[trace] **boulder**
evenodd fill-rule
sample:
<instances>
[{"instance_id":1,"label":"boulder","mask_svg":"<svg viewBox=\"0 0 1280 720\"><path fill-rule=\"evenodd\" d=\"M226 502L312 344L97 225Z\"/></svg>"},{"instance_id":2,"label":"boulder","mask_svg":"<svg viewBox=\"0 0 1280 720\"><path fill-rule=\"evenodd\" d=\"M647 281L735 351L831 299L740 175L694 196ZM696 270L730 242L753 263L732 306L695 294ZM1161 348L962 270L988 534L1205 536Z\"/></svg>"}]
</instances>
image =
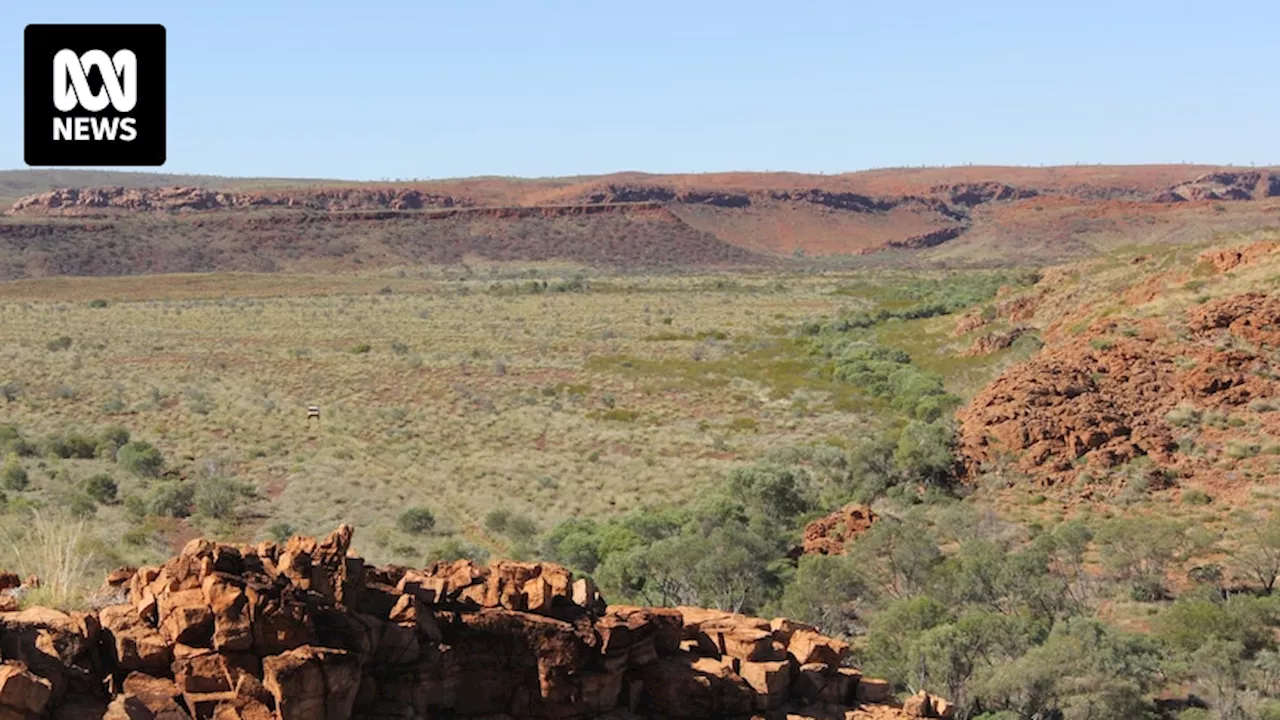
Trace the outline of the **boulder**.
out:
<instances>
[{"instance_id":1,"label":"boulder","mask_svg":"<svg viewBox=\"0 0 1280 720\"><path fill-rule=\"evenodd\" d=\"M253 635L247 597L243 589L243 582L232 576L216 572L206 576L202 584L202 594L211 611L213 623L212 647L220 651L231 652L249 650L253 641Z\"/></svg>"},{"instance_id":2,"label":"boulder","mask_svg":"<svg viewBox=\"0 0 1280 720\"><path fill-rule=\"evenodd\" d=\"M862 703L884 703L890 701L893 697L892 685L888 680L864 677L859 679L856 686L855 697L856 701Z\"/></svg>"},{"instance_id":3,"label":"boulder","mask_svg":"<svg viewBox=\"0 0 1280 720\"><path fill-rule=\"evenodd\" d=\"M345 720L350 717L360 684L359 659L341 650L306 646L263 659L263 685L274 698L280 720Z\"/></svg>"},{"instance_id":4,"label":"boulder","mask_svg":"<svg viewBox=\"0 0 1280 720\"><path fill-rule=\"evenodd\" d=\"M22 718L39 716L43 713L52 696L52 685L50 681L31 672L26 664L18 661L5 661L0 667L0 709L6 717Z\"/></svg>"},{"instance_id":5,"label":"boulder","mask_svg":"<svg viewBox=\"0 0 1280 720\"><path fill-rule=\"evenodd\" d=\"M158 626L167 643L207 647L211 645L214 622L213 613L206 601L204 592L200 588L165 592L157 596Z\"/></svg>"},{"instance_id":6,"label":"boulder","mask_svg":"<svg viewBox=\"0 0 1280 720\"><path fill-rule=\"evenodd\" d=\"M931 698L924 690L920 690L913 695L904 700L902 708L906 715L913 718L929 718L933 717L933 703Z\"/></svg>"},{"instance_id":7,"label":"boulder","mask_svg":"<svg viewBox=\"0 0 1280 720\"><path fill-rule=\"evenodd\" d=\"M787 660L761 662L745 661L740 663L738 673L757 695L754 710L770 710L778 708L787 701L792 679L792 666Z\"/></svg>"},{"instance_id":8,"label":"boulder","mask_svg":"<svg viewBox=\"0 0 1280 720\"><path fill-rule=\"evenodd\" d=\"M178 701L182 696L182 692L172 679L156 677L139 672L132 672L125 678L122 689L124 695L135 699L154 715L158 715L164 712L173 712L179 710Z\"/></svg>"},{"instance_id":9,"label":"boulder","mask_svg":"<svg viewBox=\"0 0 1280 720\"><path fill-rule=\"evenodd\" d=\"M112 664L123 670L156 671L167 671L172 660L171 647L159 632L143 621L134 605L112 605L99 610L99 619L102 625L104 639Z\"/></svg>"},{"instance_id":10,"label":"boulder","mask_svg":"<svg viewBox=\"0 0 1280 720\"><path fill-rule=\"evenodd\" d=\"M845 642L819 634L815 630L796 630L792 635L787 646L788 653L793 657L798 664L803 665L814 663L821 663L834 667L841 665L848 655L849 647Z\"/></svg>"}]
</instances>

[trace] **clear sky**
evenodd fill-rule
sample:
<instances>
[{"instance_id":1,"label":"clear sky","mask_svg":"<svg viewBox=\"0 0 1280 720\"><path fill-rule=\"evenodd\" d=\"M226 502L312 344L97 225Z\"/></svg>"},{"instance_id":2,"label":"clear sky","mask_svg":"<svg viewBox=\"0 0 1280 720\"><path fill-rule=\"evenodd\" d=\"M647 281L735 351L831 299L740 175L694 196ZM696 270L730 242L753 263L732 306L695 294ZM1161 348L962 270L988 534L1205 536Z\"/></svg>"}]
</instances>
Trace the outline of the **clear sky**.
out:
<instances>
[{"instance_id":1,"label":"clear sky","mask_svg":"<svg viewBox=\"0 0 1280 720\"><path fill-rule=\"evenodd\" d=\"M1071 0L1064 2L924 2L653 0L641 3L470 0L366 3L328 1L109 2L101 0L7 0L0 22L0 168L22 168L21 51L23 27L30 22L162 22L168 29L169 172L362 179L496 175L551 176L633 170L656 172L771 170L827 172L910 165L1129 163L1280 163L1280 1L1240 0L1223 5L1196 0Z\"/></svg>"}]
</instances>

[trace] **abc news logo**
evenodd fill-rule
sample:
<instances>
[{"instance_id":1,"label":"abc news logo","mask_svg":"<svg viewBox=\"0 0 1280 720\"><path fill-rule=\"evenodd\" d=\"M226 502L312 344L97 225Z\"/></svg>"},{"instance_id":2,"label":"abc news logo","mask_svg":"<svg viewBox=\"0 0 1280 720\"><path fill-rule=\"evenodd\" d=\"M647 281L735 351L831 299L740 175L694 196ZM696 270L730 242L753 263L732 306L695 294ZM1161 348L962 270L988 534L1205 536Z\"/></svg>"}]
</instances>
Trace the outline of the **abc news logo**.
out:
<instances>
[{"instance_id":1,"label":"abc news logo","mask_svg":"<svg viewBox=\"0 0 1280 720\"><path fill-rule=\"evenodd\" d=\"M165 28L160 25L28 25L25 34L25 161L30 166L163 166L166 154L165 67Z\"/></svg>"}]
</instances>

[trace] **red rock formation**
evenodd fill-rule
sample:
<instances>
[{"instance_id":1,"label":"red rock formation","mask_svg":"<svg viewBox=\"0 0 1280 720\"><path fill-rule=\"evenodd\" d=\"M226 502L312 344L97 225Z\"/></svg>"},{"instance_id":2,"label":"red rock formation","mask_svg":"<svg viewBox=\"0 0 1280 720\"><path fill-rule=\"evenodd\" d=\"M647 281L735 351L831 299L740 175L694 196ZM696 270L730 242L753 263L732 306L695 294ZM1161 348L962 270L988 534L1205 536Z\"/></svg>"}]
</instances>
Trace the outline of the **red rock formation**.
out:
<instances>
[{"instance_id":1,"label":"red rock formation","mask_svg":"<svg viewBox=\"0 0 1280 720\"><path fill-rule=\"evenodd\" d=\"M1222 248L1215 248L1202 252L1198 257L1199 261L1211 264L1217 272L1227 272L1243 265L1249 265L1264 257L1280 250L1280 243L1272 242L1260 242L1247 245Z\"/></svg>"},{"instance_id":2,"label":"red rock formation","mask_svg":"<svg viewBox=\"0 0 1280 720\"><path fill-rule=\"evenodd\" d=\"M499 561L484 567L465 560L417 569L369 566L348 552L353 530L345 526L323 540L295 537L284 545L233 546L196 539L162 566L119 570L110 577L127 590L125 601L91 613L67 614L39 607L0 615L0 717L41 717L279 719L501 716L515 718L585 718L631 712L670 718L738 717L769 710L871 713L867 717L905 717L888 702L887 686L843 665L849 646L785 618L772 621L700 608L608 607L591 583L556 565Z\"/></svg>"},{"instance_id":3,"label":"red rock formation","mask_svg":"<svg viewBox=\"0 0 1280 720\"><path fill-rule=\"evenodd\" d=\"M1074 470L1081 460L1092 467L1110 468L1139 456L1148 456L1160 466L1178 469L1196 463L1212 465L1212 457L1175 456L1174 429L1165 416L1179 404L1223 412L1242 411L1254 400L1276 397L1280 382L1258 371L1260 359L1251 351L1223 346L1219 341L1227 333L1263 349L1280 347L1280 300L1260 293L1249 293L1193 306L1185 316L1191 336L1179 342L1164 342L1170 333L1149 321L1131 335L1115 333L1115 323L1097 323L1084 334L1054 343L1026 362L1011 368L977 394L956 416L960 422L958 453L968 475L1003 459L1049 483Z\"/></svg>"},{"instance_id":4,"label":"red rock formation","mask_svg":"<svg viewBox=\"0 0 1280 720\"><path fill-rule=\"evenodd\" d=\"M1018 338L1030 331L1030 328L1019 326L1004 332L992 332L975 338L971 345L960 354L965 357L972 357L988 355L1010 347Z\"/></svg>"},{"instance_id":5,"label":"red rock formation","mask_svg":"<svg viewBox=\"0 0 1280 720\"><path fill-rule=\"evenodd\" d=\"M845 552L848 542L868 530L877 519L876 515L868 506L853 503L807 524L803 530L801 546L794 551L792 555L811 554L837 555Z\"/></svg>"},{"instance_id":6,"label":"red rock formation","mask_svg":"<svg viewBox=\"0 0 1280 720\"><path fill-rule=\"evenodd\" d=\"M225 192L196 187L142 188L63 188L21 198L12 207L10 214L24 216L53 215L97 215L106 212L189 212L277 207L331 211L362 210L410 210L472 205L469 199L427 193L417 189L362 187L357 186L253 192Z\"/></svg>"}]
</instances>

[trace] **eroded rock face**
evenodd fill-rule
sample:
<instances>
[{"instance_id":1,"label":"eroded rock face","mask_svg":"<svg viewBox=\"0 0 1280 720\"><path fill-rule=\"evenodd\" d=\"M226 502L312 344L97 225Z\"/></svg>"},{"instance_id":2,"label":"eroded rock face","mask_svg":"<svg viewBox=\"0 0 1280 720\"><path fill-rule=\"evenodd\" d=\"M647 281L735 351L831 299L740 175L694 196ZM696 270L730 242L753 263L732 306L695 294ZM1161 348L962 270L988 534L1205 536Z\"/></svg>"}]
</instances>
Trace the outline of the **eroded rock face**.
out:
<instances>
[{"instance_id":1,"label":"eroded rock face","mask_svg":"<svg viewBox=\"0 0 1280 720\"><path fill-rule=\"evenodd\" d=\"M809 554L839 555L845 552L850 541L870 528L877 518L876 514L867 506L854 503L846 506L824 517L814 520L805 526L802 537L802 545L792 555Z\"/></svg>"},{"instance_id":2,"label":"eroded rock face","mask_svg":"<svg viewBox=\"0 0 1280 720\"><path fill-rule=\"evenodd\" d=\"M12 207L10 214L30 216L49 215L92 215L114 212L190 212L271 207L281 207L327 211L360 210L412 210L428 208L447 208L472 205L469 200L428 193L416 189L341 187L254 192L226 192L197 187L176 186L164 188L62 188L21 198Z\"/></svg>"},{"instance_id":3,"label":"eroded rock face","mask_svg":"<svg viewBox=\"0 0 1280 720\"><path fill-rule=\"evenodd\" d=\"M467 560L436 563L426 568L372 567L349 553L353 529L344 526L323 540L296 537L283 545L234 546L196 539L162 566L120 569L106 585L120 589L124 600L93 613L67 614L42 608L0 614L0 717L98 717L116 720L231 720L449 717L586 718L629 712L672 718L742 717L767 710L851 709L873 697L889 700L881 685L844 666L849 646L806 625L781 618L772 621L702 608L608 607L591 582L553 564L498 561L484 567ZM876 704L877 717L895 717L896 707Z\"/></svg>"},{"instance_id":4,"label":"eroded rock face","mask_svg":"<svg viewBox=\"0 0 1280 720\"><path fill-rule=\"evenodd\" d=\"M1280 243L1272 242L1259 242L1246 245L1210 249L1199 254L1198 260L1209 264L1218 272L1228 272L1238 267L1249 265L1260 259L1280 250Z\"/></svg>"},{"instance_id":5,"label":"eroded rock face","mask_svg":"<svg viewBox=\"0 0 1280 720\"><path fill-rule=\"evenodd\" d=\"M1175 407L1186 413L1253 413L1262 427L1271 428L1276 421L1250 409L1252 402L1276 397L1280 384L1267 373L1263 353L1280 346L1280 300L1260 293L1247 293L1194 306L1185 313L1185 335L1178 340L1156 322L1135 322L1123 330L1110 320L1096 323L1081 334L1053 343L1027 362L1011 368L977 394L956 416L960 423L958 454L969 476L1004 462L1049 484L1084 467L1098 469L1114 467L1140 456L1150 457L1156 467L1176 473L1208 471L1219 457L1176 454L1175 425L1169 418Z\"/></svg>"}]
</instances>

